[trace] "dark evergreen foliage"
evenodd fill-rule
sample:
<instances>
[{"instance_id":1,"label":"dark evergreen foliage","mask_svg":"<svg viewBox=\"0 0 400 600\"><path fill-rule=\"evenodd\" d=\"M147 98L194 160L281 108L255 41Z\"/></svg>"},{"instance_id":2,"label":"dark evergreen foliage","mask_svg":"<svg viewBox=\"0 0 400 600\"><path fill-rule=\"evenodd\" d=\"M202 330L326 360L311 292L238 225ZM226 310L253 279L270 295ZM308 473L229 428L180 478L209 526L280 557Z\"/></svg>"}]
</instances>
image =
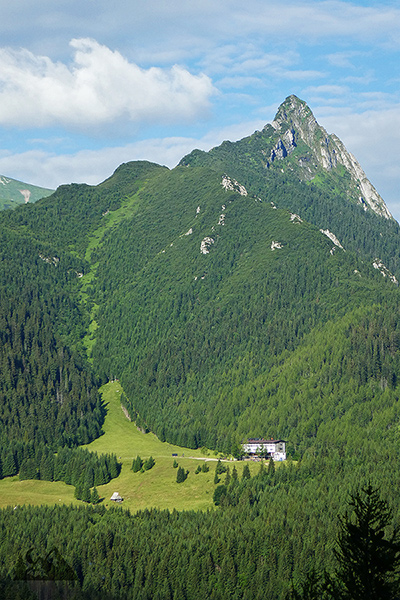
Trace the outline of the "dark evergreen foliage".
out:
<instances>
[{"instance_id":1,"label":"dark evergreen foliage","mask_svg":"<svg viewBox=\"0 0 400 600\"><path fill-rule=\"evenodd\" d=\"M146 471L150 470L155 465L155 461L153 457L151 455L143 464L143 469Z\"/></svg>"},{"instance_id":2,"label":"dark evergreen foliage","mask_svg":"<svg viewBox=\"0 0 400 600\"><path fill-rule=\"evenodd\" d=\"M400 336L399 289L369 264L377 255L396 273L400 267L399 227L346 201L339 172L329 190L318 176L313 183L299 182L296 172L260 171L253 150L261 151L271 132L265 131L235 145L226 143L208 155L195 152L185 164L200 165L169 170L146 162L124 164L101 186L64 185L51 198L0 216L0 475L60 480L76 487L76 497L88 503L96 501L96 488L119 474L116 456L99 456L75 447L99 437L105 413L97 391L99 383L118 377L125 389L124 405L139 429L156 432L160 439L191 447L206 446L240 458L242 439L270 435L288 440L289 461L275 470L273 462L250 479L247 463L239 480L236 467L214 491L215 509L203 513L149 510L134 515L105 507L15 507L0 512L0 586L6 587L17 562L33 547L49 551L56 543L77 576L76 598L144 599L284 600L294 580L293 593L305 598L328 593L332 581L320 579L318 573L335 572L334 542L337 514L344 512L347 493L369 480L393 505L394 528L399 523L398 480ZM358 540L365 505L384 516L369 532L377 556L381 558L382 591L394 598L392 575L397 561L397 538L392 537L386 507L354 495L357 518L344 517L338 554L343 593L352 577L343 566L352 559L351 544ZM248 187L248 196L221 187L222 173L228 172ZM97 326L91 363L86 346L89 323L95 317ZM319 232L320 227L332 229L347 248L345 253ZM177 482L183 482L189 473L177 465ZM218 461L215 476L219 484L222 464ZM139 456L137 470L146 469Z\"/></svg>"},{"instance_id":3,"label":"dark evergreen foliage","mask_svg":"<svg viewBox=\"0 0 400 600\"><path fill-rule=\"evenodd\" d=\"M369 485L360 492L351 496L350 506L352 510L351 514L347 513L340 521L340 529L338 539L338 547L335 553L339 565L336 576L338 580L340 598L348 600L389 600L398 598L399 582L400 550L400 538L398 530L393 531L390 536L386 535L388 526L391 525L393 515L386 502L381 499L378 490Z\"/></svg>"},{"instance_id":4,"label":"dark evergreen foliage","mask_svg":"<svg viewBox=\"0 0 400 600\"><path fill-rule=\"evenodd\" d=\"M225 485L219 485L215 488L213 496L213 501L216 506L220 505L223 498L226 494L227 490L227 486Z\"/></svg>"},{"instance_id":5,"label":"dark evergreen foliage","mask_svg":"<svg viewBox=\"0 0 400 600\"><path fill-rule=\"evenodd\" d=\"M140 456L138 455L133 461L131 469L134 472L138 472L142 469L143 463L143 462Z\"/></svg>"},{"instance_id":6,"label":"dark evergreen foliage","mask_svg":"<svg viewBox=\"0 0 400 600\"><path fill-rule=\"evenodd\" d=\"M164 598L173 600L178 593L189 600L225 599L229 593L239 600L258 599L284 600L288 596L297 600L337 598L342 570L335 577L322 574L335 572L336 561L333 549L339 523L335 513L346 511L346 491L354 487L354 464L340 469L340 485L334 477L337 468L326 459L316 461L309 460L300 467L280 467L273 478L257 475L249 479L216 487L214 499L219 505L215 510L202 512L145 510L134 515L117 508L108 510L103 507L12 507L0 511L0 577L4 582L15 570L20 556L25 556L30 549L36 554L45 554L56 545L65 563L69 564L78 578L76 591L119 600L129 597L157 597L161 586L165 589ZM373 543L371 547L378 562L386 555L380 574L385 591L385 574L390 581L398 551L390 556L383 542L391 540L389 516L386 503L376 504L374 495L373 503L375 507L369 514ZM396 499L392 469L384 464L382 469L375 469L374 479L381 482L384 495L389 494L391 501ZM366 530L362 524L363 515L359 521L349 516L349 522L360 528L361 538L351 530L353 549L362 540ZM361 566L363 553L355 551L352 555ZM394 521L398 521L398 507L393 515ZM382 525L386 535L377 535ZM364 493L359 498L368 503ZM322 468L326 477L319 477Z\"/></svg>"},{"instance_id":7,"label":"dark evergreen foliage","mask_svg":"<svg viewBox=\"0 0 400 600\"><path fill-rule=\"evenodd\" d=\"M251 476L249 466L247 462L244 466L242 473L242 479L249 479Z\"/></svg>"},{"instance_id":8,"label":"dark evergreen foliage","mask_svg":"<svg viewBox=\"0 0 400 600\"><path fill-rule=\"evenodd\" d=\"M179 483L183 483L186 479L188 475L188 471L185 472L184 468L180 466L177 471L176 482Z\"/></svg>"}]
</instances>

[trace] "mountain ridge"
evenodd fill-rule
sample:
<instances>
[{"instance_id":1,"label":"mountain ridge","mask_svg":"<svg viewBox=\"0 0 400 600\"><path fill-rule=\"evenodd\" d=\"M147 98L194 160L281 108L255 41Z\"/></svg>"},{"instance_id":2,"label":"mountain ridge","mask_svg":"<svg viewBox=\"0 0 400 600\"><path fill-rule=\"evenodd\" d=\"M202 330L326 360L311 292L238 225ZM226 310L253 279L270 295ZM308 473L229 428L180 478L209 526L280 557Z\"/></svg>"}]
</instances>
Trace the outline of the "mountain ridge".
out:
<instances>
[{"instance_id":1,"label":"mountain ridge","mask_svg":"<svg viewBox=\"0 0 400 600\"><path fill-rule=\"evenodd\" d=\"M186 167L205 166L226 174L244 186L248 193L265 199L273 195L276 206L290 210L321 229L331 231L344 247L360 253L367 253L372 261L384 263L391 272L400 278L400 257L398 241L400 229L383 200L370 182L356 159L334 134L328 135L325 129L318 124L311 110L306 103L295 96L289 96L279 107L274 121L258 131L236 142L225 141L208 152L195 150L181 159L179 164Z\"/></svg>"},{"instance_id":2,"label":"mountain ridge","mask_svg":"<svg viewBox=\"0 0 400 600\"><path fill-rule=\"evenodd\" d=\"M251 138L260 134L263 136L264 148L258 148L258 161L267 170L276 165L280 162L279 168L283 167L285 159L293 155L296 160L291 164L291 168L296 167L296 172L303 181L313 181L316 177L320 168L327 172L337 170L339 166L343 167L350 176L352 184L347 191L349 198L362 206L364 210L370 210L387 219L394 219L384 201L369 180L357 160L345 147L342 141L334 134L329 134L317 121L307 103L294 95L289 95L279 107L273 121L265 125L261 132L256 132L235 143L246 142L250 143ZM179 164L186 166L191 165L191 156L195 153L197 158L200 153L204 158L204 152L196 150L182 158ZM214 147L208 154L216 154L219 147ZM233 142L223 142L223 146Z\"/></svg>"},{"instance_id":3,"label":"mountain ridge","mask_svg":"<svg viewBox=\"0 0 400 600\"><path fill-rule=\"evenodd\" d=\"M17 475L75 485L77 498L91 498L90 488L95 484L104 503L98 509L78 510L57 503L55 508L10 507L0 513L4 529L14 534L4 538L2 577L6 579L21 550L34 547L46 531L63 545L66 558L79 575L79 588L110 591L112 598L212 598L287 600L291 583L307 572L333 569L332 549L336 518L350 492L367 481L379 487L395 508L395 519L399 523L400 356L399 275L400 237L397 223L347 197L354 183L343 165L324 170L297 130L292 150L266 167L264 162L285 145L285 126L270 127L236 143L226 142L210 153L192 153L189 165L169 169L144 161L125 163L98 186L75 184L60 186L54 194L33 204L0 213L0 475L7 485L18 486ZM250 480L242 468L216 473L207 512L167 512L154 508L135 515L106 508L105 482L119 475L117 456L98 456L78 447L100 437L107 408L98 395L99 385L112 381L123 394L115 399L132 417L125 426L153 432L162 440L187 448L207 448L240 457L244 438L272 436L287 440L288 461L277 469L253 466ZM163 467L177 497L185 485L195 497L205 479L188 464L187 480L178 485L170 451L165 451ZM122 478L111 484L124 496L123 481L136 476L142 494L148 484L147 475L131 472L129 463L139 451L133 439L126 443ZM175 541L166 555L163 540ZM163 494L162 477L153 476ZM126 494L136 508L135 492ZM115 533L126 527L126 540ZM147 543L152 532L156 543ZM166 579L174 571L178 579Z\"/></svg>"},{"instance_id":4,"label":"mountain ridge","mask_svg":"<svg viewBox=\"0 0 400 600\"><path fill-rule=\"evenodd\" d=\"M101 382L118 377L126 389L128 410L162 438L191 447L204 444L228 450L237 443L237 426L244 435L247 425L242 401L237 394L226 391L225 373L230 373L230 379L251 386L257 377L265 377L283 356L300 348L309 334L329 321L335 322L357 307L370 311L372 303L395 303L397 279L386 266L385 251L368 255L364 240L375 237L381 251L388 238L382 231L390 232L394 260L400 253L396 222L361 208L357 202L348 202L347 193L350 176L342 166L323 170L305 142L319 138L322 131L306 104L291 96L279 109L275 123L237 143L226 142L208 153L194 152L173 170L145 161L126 162L98 186L74 184L64 186L37 204L1 214L1 224L21 238L28 234L36 240L38 260L61 276L60 264L71 279L69 286L59 290L80 305L80 340L64 337L82 353L84 345ZM304 218L308 206L321 208L334 217L325 227ZM299 179L306 163L317 169L314 181ZM386 380L393 381L393 366L388 357L384 367ZM256 403L256 389L249 393L248 405ZM271 167L264 162L275 152ZM292 151L287 140L284 152L282 139L292 140ZM229 398L229 408L224 410L224 398ZM263 435L263 431L252 430L251 435ZM43 257L58 257L47 263Z\"/></svg>"},{"instance_id":5,"label":"mountain ridge","mask_svg":"<svg viewBox=\"0 0 400 600\"><path fill-rule=\"evenodd\" d=\"M33 203L50 195L55 191L50 189L25 183L2 175L0 175L0 210L10 208L14 208L21 204Z\"/></svg>"}]
</instances>

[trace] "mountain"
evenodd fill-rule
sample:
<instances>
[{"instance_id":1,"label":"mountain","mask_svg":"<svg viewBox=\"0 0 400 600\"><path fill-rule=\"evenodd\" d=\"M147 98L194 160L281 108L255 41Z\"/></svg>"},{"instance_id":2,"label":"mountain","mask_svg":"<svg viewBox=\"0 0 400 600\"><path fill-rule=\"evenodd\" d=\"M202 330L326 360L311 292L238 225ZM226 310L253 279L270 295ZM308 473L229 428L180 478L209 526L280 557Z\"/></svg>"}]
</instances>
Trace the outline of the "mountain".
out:
<instances>
[{"instance_id":1,"label":"mountain","mask_svg":"<svg viewBox=\"0 0 400 600\"><path fill-rule=\"evenodd\" d=\"M317 228L304 221L295 213L277 207L268 200L250 196L242 185L205 167L178 168L149 179L135 196L135 213L107 235L95 252L96 268L93 301L99 306L93 358L103 377L121 379L128 397L127 405L132 413L136 412L159 437L186 446L208 445L229 452L245 436L261 437L265 432L293 440L298 435L303 451L310 445L310 437L297 434L292 419L285 420L288 398L283 395L280 415L272 416L271 408L279 400L280 392L268 394L269 402L260 390L274 389L277 373L288 367L284 380L288 382L292 360L308 361L320 335L323 341L332 340L333 331L344 331L336 342L341 351L330 359L343 365L341 354L346 355L352 342L352 329L342 329L341 319L352 313L355 328L360 327L366 313L373 322L379 323L386 311L377 305L395 305L398 292L396 283L384 276L367 261L342 248ZM366 375L356 376L357 369L349 364L330 392L335 396L341 392L335 386L357 381L351 405L355 404L371 383L374 357L366 337L351 360L359 360ZM389 338L397 329L397 316L391 329L382 325L380 336L389 336L383 344L390 344ZM397 362L386 356L391 366L387 381L392 380ZM303 428L304 415L292 418ZM376 373L378 388L382 370L382 364ZM318 434L318 426L309 433L313 439ZM313 406L321 416L324 408ZM327 399L321 395L320 402L326 404ZM294 413L305 409L298 405Z\"/></svg>"},{"instance_id":2,"label":"mountain","mask_svg":"<svg viewBox=\"0 0 400 600\"><path fill-rule=\"evenodd\" d=\"M144 161L122 164L113 175L98 186L75 184L60 187L53 195L35 204L4 213L1 224L9 233L37 248L35 261L44 263L65 305L71 304L63 319L54 320L51 333L73 354L77 354L102 382L119 377L127 395L126 405L133 417L164 440L191 447L204 445L228 452L235 450L243 437L270 434L290 439L292 455L302 455L329 422L331 435L343 424L325 410L331 401L342 405L341 386L350 386L345 413L352 409L373 385L377 399L385 392L395 402L397 381L397 271L390 269L400 254L398 226L376 195L363 203L355 196L357 185L343 164L350 155L316 123L308 106L292 96L279 109L274 124L235 144L225 143L208 153L195 151L172 170ZM293 364L301 363L301 373L312 358L320 392L318 408L313 403L306 413L314 424L304 436L304 404L295 406L291 420L286 418L289 401L284 391L294 375ZM322 384L318 377L323 367L313 349L334 340L339 352L329 351L329 399L322 392ZM97 413L96 422L79 435L92 438L101 423L101 413ZM285 384L264 396L262 390L273 390L283 371ZM8 263L21 260L8 252ZM85 346L90 351L86 359L81 355ZM11 273L8 269L4 275L6 285ZM303 389L300 379L292 388ZM26 278L18 284L25 290Z\"/></svg>"},{"instance_id":3,"label":"mountain","mask_svg":"<svg viewBox=\"0 0 400 600\"><path fill-rule=\"evenodd\" d=\"M124 389L124 403L137 427L155 432L160 439L191 447L201 446L238 455L240 442L247 437L279 437L287 441L288 463L239 481L233 475L223 480L219 506L207 513L146 511L134 516L115 510L63 507L12 508L0 512L1 576L7 586L9 573L38 542L44 552L47 535L61 545L67 561L76 571L80 588L96 597L102 588L110 598L226 598L283 600L304 574L334 569L335 524L350 491L371 482L393 505L395 524L400 520L398 493L400 405L399 227L357 163L338 140L318 125L306 104L292 95L282 104L273 123L237 143L226 142L207 153L193 150L174 170L145 161L125 163L100 185L67 184L45 199L0 214L0 476L53 479L88 488L118 476L117 458L98 457L78 447L100 436L106 410L97 392L99 385L117 377Z\"/></svg>"},{"instance_id":4,"label":"mountain","mask_svg":"<svg viewBox=\"0 0 400 600\"><path fill-rule=\"evenodd\" d=\"M325 129L319 125L307 104L294 96L290 96L280 107L274 120L270 126L266 128L271 133L270 127L274 128L276 141L271 151L267 168L276 160L281 160L292 154L291 169L297 162L300 179L304 181L311 181L316 179L321 172L321 168L326 172L334 172L339 173L345 169L350 176L350 183L347 190L349 200L358 202L365 211L371 210L377 214L388 219L393 218L383 200L370 182L356 159L345 147L336 135L328 135Z\"/></svg>"},{"instance_id":5,"label":"mountain","mask_svg":"<svg viewBox=\"0 0 400 600\"><path fill-rule=\"evenodd\" d=\"M180 166L208 166L218 171L225 172L245 186L249 193L265 198L273 195L277 207L291 210L321 229L331 231L345 248L369 256L372 262L381 261L393 272L400 276L400 260L398 244L399 228L383 200L368 179L356 159L344 146L337 136L327 134L326 130L318 124L311 110L306 103L295 96L289 96L279 108L272 124L267 124L263 129L235 143L227 141L207 152L195 150L180 161Z\"/></svg>"},{"instance_id":6,"label":"mountain","mask_svg":"<svg viewBox=\"0 0 400 600\"><path fill-rule=\"evenodd\" d=\"M14 208L20 204L33 203L40 199L48 196L52 194L54 190L52 190L28 184L0 175L0 210L10 208Z\"/></svg>"}]
</instances>

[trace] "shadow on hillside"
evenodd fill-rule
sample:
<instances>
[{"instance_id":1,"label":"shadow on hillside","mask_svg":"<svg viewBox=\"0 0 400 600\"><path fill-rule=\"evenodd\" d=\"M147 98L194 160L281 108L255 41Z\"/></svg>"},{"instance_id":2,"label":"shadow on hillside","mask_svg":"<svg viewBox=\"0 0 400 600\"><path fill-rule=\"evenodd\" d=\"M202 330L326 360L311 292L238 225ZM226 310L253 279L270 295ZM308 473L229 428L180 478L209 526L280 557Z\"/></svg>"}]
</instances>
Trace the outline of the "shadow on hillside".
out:
<instances>
[{"instance_id":1,"label":"shadow on hillside","mask_svg":"<svg viewBox=\"0 0 400 600\"><path fill-rule=\"evenodd\" d=\"M121 596L110 595L104 592L100 589L92 589L82 590L78 581L39 580L21 581L4 580L0 582L0 598L3 600L100 600L121 600Z\"/></svg>"}]
</instances>

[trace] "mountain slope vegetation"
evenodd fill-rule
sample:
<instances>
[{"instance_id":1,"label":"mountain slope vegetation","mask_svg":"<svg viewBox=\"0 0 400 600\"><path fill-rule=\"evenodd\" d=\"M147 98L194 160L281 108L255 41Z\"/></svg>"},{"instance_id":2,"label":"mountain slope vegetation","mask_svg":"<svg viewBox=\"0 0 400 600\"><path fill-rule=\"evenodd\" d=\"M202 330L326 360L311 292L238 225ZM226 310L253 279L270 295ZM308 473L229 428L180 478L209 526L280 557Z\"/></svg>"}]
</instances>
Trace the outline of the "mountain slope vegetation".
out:
<instances>
[{"instance_id":1,"label":"mountain slope vegetation","mask_svg":"<svg viewBox=\"0 0 400 600\"><path fill-rule=\"evenodd\" d=\"M333 232L345 248L359 253L374 260L379 257L393 273L400 274L400 261L398 239L400 230L398 224L391 216L385 204L368 180L354 157L348 152L336 136L330 136L316 121L309 107L295 96L289 96L279 108L273 124L266 125L264 129L236 142L227 141L207 152L195 150L180 161L181 166L206 166L227 174L245 186L249 193L274 201L277 207L291 210L319 228Z\"/></svg>"},{"instance_id":2,"label":"mountain slope vegetation","mask_svg":"<svg viewBox=\"0 0 400 600\"><path fill-rule=\"evenodd\" d=\"M101 291L94 301L100 306L93 360L108 377L119 376L127 393L130 411L136 411L162 439L192 447L206 445L230 452L245 434L262 435L272 424L260 420L256 430L243 423L243 409L255 401L250 395L245 402L237 390L242 382L252 382L282 360L281 355L294 350L310 330L329 321L335 321L349 309L391 299L397 292L395 286L365 262L335 246L329 238L291 213L275 209L270 204L223 188L220 178L207 169L176 169L139 192L140 212L106 239L96 255L98 263L96 284ZM172 214L166 214L165 204L172 205L176 205ZM284 435L274 425L270 435ZM201 188L202 202L195 192Z\"/></svg>"},{"instance_id":3,"label":"mountain slope vegetation","mask_svg":"<svg viewBox=\"0 0 400 600\"><path fill-rule=\"evenodd\" d=\"M2 476L13 475L36 464L35 478L50 455L68 456L73 466L60 475L69 483L86 484L102 474L100 464L89 465L80 446L100 436L105 412L97 391L100 384L119 378L126 395L125 404L136 425L174 444L238 453L243 438L271 436L287 439L288 466L239 481L230 472L221 484L216 512L178 514L153 510L134 516L101 508L82 511L67 507L0 512L0 536L14 518L15 532L4 546L2 576L12 573L16 551L29 551L43 522L50 533L47 550L58 540L77 575L80 591L95 595L102 586L110 598L124 598L128 589L138 598L285 598L292 578L300 578L303 570L334 565L335 516L344 508L347 493L367 481L379 487L394 506L394 525L400 521L400 506L396 493L398 479L400 330L398 277L400 250L398 226L356 162L335 137L326 135L303 102L291 96L281 107L273 124L236 143L226 142L208 153L194 151L173 170L144 161L123 164L100 186L63 185L50 198L0 214L0 306L1 332L0 428ZM110 477L118 473L117 460L111 458ZM27 535L20 550L21 530Z\"/></svg>"},{"instance_id":4,"label":"mountain slope vegetation","mask_svg":"<svg viewBox=\"0 0 400 600\"><path fill-rule=\"evenodd\" d=\"M24 183L20 181L0 175L0 210L12 208L25 203L33 203L40 199L48 196L52 194L54 190L52 190Z\"/></svg>"}]
</instances>

